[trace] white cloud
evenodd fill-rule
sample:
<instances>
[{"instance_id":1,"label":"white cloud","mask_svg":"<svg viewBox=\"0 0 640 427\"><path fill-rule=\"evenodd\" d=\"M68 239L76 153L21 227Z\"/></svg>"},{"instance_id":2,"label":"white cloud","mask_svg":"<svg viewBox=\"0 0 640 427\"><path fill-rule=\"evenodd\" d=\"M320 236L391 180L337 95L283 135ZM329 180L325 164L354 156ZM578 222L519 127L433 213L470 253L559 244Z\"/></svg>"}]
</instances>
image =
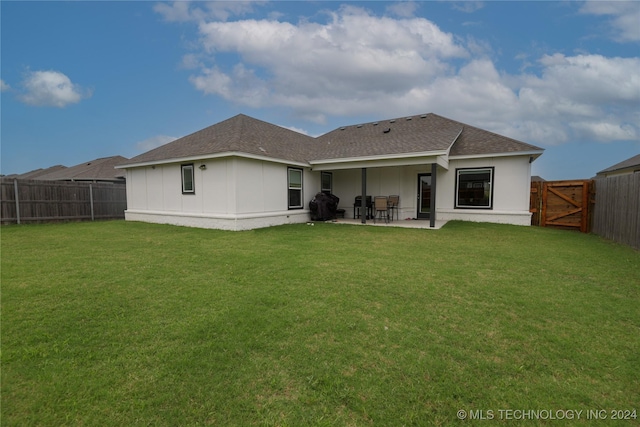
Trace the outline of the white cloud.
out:
<instances>
[{"instance_id":1,"label":"white cloud","mask_svg":"<svg viewBox=\"0 0 640 427\"><path fill-rule=\"evenodd\" d=\"M580 10L582 13L587 14L611 16L609 23L613 32L613 38L620 42L635 42L640 41L640 2L636 1L585 1Z\"/></svg>"},{"instance_id":2,"label":"white cloud","mask_svg":"<svg viewBox=\"0 0 640 427\"><path fill-rule=\"evenodd\" d=\"M201 22L208 19L212 19L225 21L232 16L240 16L245 15L254 11L253 4L264 4L264 1L219 1L197 2L195 4L189 1L175 1L171 4L165 3L157 3L154 7L154 11L162 15L167 22L187 22L192 21L197 22Z\"/></svg>"},{"instance_id":3,"label":"white cloud","mask_svg":"<svg viewBox=\"0 0 640 427\"><path fill-rule=\"evenodd\" d=\"M60 72L49 70L51 71L38 71L28 72L22 84L24 88L25 92L19 96L20 100L29 105L40 106L50 106L62 108L68 105L80 102L83 98L87 98L92 95L91 91L86 90L75 84L64 74Z\"/></svg>"},{"instance_id":4,"label":"white cloud","mask_svg":"<svg viewBox=\"0 0 640 427\"><path fill-rule=\"evenodd\" d=\"M252 106L278 105L292 107L315 104L316 113L336 113L336 103L356 101L378 100L381 94L403 94L419 82L431 79L447 71L449 67L444 60L469 56L468 52L456 42L451 34L445 33L427 19L417 18L397 20L385 17L376 17L359 8L343 7L339 12L331 13L329 22L325 24L302 22L297 25L285 22L248 20L229 22L212 22L199 24L204 49L211 54L226 52L238 53L244 60L242 67L228 71L218 68L203 68L201 74L191 78L192 83L205 93L214 93L234 102L250 101Z\"/></svg>"},{"instance_id":5,"label":"white cloud","mask_svg":"<svg viewBox=\"0 0 640 427\"><path fill-rule=\"evenodd\" d=\"M361 7L343 6L336 11L327 11L325 22L302 21L295 23L272 20L202 21L198 23L202 51L185 56L183 63L196 71L189 79L197 90L252 108L275 107L289 108L297 116L316 123L325 123L327 117L369 116L379 118L434 112L535 144L552 145L578 139L602 141L638 139L640 132L637 107L640 103L640 58L616 58L588 54L569 56L554 54L531 59L521 74L510 74L498 69L488 57L494 51L486 41L457 37L423 18L396 18L374 15ZM217 57L229 53L240 58L236 64L229 65Z\"/></svg>"},{"instance_id":6,"label":"white cloud","mask_svg":"<svg viewBox=\"0 0 640 427\"><path fill-rule=\"evenodd\" d=\"M0 92L2 92L7 91L11 89L10 85L9 85L4 82L5 81L0 79Z\"/></svg>"},{"instance_id":7,"label":"white cloud","mask_svg":"<svg viewBox=\"0 0 640 427\"><path fill-rule=\"evenodd\" d=\"M184 55L181 64L181 68L186 69L196 69L202 66L204 66L203 65L198 55L193 53L189 53L189 54Z\"/></svg>"},{"instance_id":8,"label":"white cloud","mask_svg":"<svg viewBox=\"0 0 640 427\"><path fill-rule=\"evenodd\" d=\"M145 152L161 146L178 139L179 138L163 135L157 135L139 142L135 144L137 150L141 152Z\"/></svg>"},{"instance_id":9,"label":"white cloud","mask_svg":"<svg viewBox=\"0 0 640 427\"><path fill-rule=\"evenodd\" d=\"M406 1L402 2L395 2L390 5L386 9L388 13L393 14L399 17L405 17L403 18L413 17L415 12L419 6L416 2L412 1Z\"/></svg>"},{"instance_id":10,"label":"white cloud","mask_svg":"<svg viewBox=\"0 0 640 427\"><path fill-rule=\"evenodd\" d=\"M472 13L484 7L484 1L475 1L469 0L467 1L463 1L451 2L454 9L467 13Z\"/></svg>"}]
</instances>

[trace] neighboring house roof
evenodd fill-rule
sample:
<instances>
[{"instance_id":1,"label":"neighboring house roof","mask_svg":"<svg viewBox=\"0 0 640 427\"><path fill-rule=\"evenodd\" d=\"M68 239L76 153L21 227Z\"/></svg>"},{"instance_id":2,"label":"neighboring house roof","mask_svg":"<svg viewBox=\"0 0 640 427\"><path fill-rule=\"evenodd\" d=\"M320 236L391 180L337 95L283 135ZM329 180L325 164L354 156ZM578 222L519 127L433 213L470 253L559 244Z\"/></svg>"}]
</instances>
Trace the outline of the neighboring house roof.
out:
<instances>
[{"instance_id":1,"label":"neighboring house roof","mask_svg":"<svg viewBox=\"0 0 640 427\"><path fill-rule=\"evenodd\" d=\"M632 172L637 169L640 169L640 154L632 157L628 159L616 164L597 173L597 175L606 174L608 173L621 171L625 169L629 169L631 173Z\"/></svg>"},{"instance_id":2,"label":"neighboring house roof","mask_svg":"<svg viewBox=\"0 0 640 427\"><path fill-rule=\"evenodd\" d=\"M40 179L39 177L47 174L61 170L66 169L66 166L61 165L57 165L44 169L40 168L32 171L21 174L14 174L3 177L5 178L24 179L28 179L35 180Z\"/></svg>"},{"instance_id":3,"label":"neighboring house roof","mask_svg":"<svg viewBox=\"0 0 640 427\"><path fill-rule=\"evenodd\" d=\"M127 161L126 157L118 156L101 158L86 162L70 167L58 170L38 177L39 180L55 180L78 181L121 181L125 178L122 171L115 169L115 166Z\"/></svg>"},{"instance_id":4,"label":"neighboring house roof","mask_svg":"<svg viewBox=\"0 0 640 427\"><path fill-rule=\"evenodd\" d=\"M547 181L543 178L539 176L532 176L531 179L532 182L545 182Z\"/></svg>"},{"instance_id":5,"label":"neighboring house roof","mask_svg":"<svg viewBox=\"0 0 640 427\"><path fill-rule=\"evenodd\" d=\"M305 163L323 160L393 156L418 153L431 155L472 156L499 154L531 153L537 158L544 149L430 113L416 116L399 118L357 125L341 127L316 138L311 137L240 114L224 121L132 158L120 167L150 164L161 162L183 161L217 155L244 154Z\"/></svg>"},{"instance_id":6,"label":"neighboring house roof","mask_svg":"<svg viewBox=\"0 0 640 427\"><path fill-rule=\"evenodd\" d=\"M315 138L241 114L164 145L128 160L127 164L149 163L173 159L186 159L218 154L233 153L241 153L295 162L305 162Z\"/></svg>"}]
</instances>

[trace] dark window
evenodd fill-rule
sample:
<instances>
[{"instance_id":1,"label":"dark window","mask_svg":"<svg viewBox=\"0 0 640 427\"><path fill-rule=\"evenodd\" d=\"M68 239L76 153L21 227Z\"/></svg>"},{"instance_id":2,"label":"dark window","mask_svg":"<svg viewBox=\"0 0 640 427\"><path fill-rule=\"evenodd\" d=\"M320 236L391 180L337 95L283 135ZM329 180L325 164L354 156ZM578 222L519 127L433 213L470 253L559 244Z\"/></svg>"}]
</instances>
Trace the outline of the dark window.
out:
<instances>
[{"instance_id":1,"label":"dark window","mask_svg":"<svg viewBox=\"0 0 640 427\"><path fill-rule=\"evenodd\" d=\"M328 194L332 194L332 173L330 172L321 172L321 192Z\"/></svg>"},{"instance_id":2,"label":"dark window","mask_svg":"<svg viewBox=\"0 0 640 427\"><path fill-rule=\"evenodd\" d=\"M303 207L302 200L302 187L303 171L300 169L288 168L288 205L289 209L299 209Z\"/></svg>"},{"instance_id":3,"label":"dark window","mask_svg":"<svg viewBox=\"0 0 640 427\"><path fill-rule=\"evenodd\" d=\"M456 199L455 208L492 209L494 167L487 167L489 168L456 169Z\"/></svg>"},{"instance_id":4,"label":"dark window","mask_svg":"<svg viewBox=\"0 0 640 427\"><path fill-rule=\"evenodd\" d=\"M181 169L182 171L182 190L183 194L195 194L194 179L194 164L189 164L187 165L182 165Z\"/></svg>"}]
</instances>

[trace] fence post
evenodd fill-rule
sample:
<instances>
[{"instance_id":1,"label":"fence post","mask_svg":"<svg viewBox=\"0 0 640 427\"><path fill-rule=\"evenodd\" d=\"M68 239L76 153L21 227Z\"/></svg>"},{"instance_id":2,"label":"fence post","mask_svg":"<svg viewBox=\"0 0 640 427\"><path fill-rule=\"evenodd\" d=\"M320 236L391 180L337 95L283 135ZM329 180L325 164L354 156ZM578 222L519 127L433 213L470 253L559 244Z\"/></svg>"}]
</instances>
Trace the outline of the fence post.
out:
<instances>
[{"instance_id":1,"label":"fence post","mask_svg":"<svg viewBox=\"0 0 640 427\"><path fill-rule=\"evenodd\" d=\"M15 200L16 212L17 224L21 224L20 215L19 201L18 188L18 183L17 179L14 179L14 184Z\"/></svg>"},{"instance_id":2,"label":"fence post","mask_svg":"<svg viewBox=\"0 0 640 427\"><path fill-rule=\"evenodd\" d=\"M93 193L92 184L89 184L90 196L90 200L91 216L91 220L93 221L95 220L94 215L94 202Z\"/></svg>"}]
</instances>

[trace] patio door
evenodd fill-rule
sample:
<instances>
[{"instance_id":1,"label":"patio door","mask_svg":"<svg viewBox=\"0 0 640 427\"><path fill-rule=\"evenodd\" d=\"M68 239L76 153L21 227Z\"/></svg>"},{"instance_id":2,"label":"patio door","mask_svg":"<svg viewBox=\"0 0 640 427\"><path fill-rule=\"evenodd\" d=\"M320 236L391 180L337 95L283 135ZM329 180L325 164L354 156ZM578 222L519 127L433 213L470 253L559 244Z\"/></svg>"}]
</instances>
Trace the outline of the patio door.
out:
<instances>
[{"instance_id":1,"label":"patio door","mask_svg":"<svg viewBox=\"0 0 640 427\"><path fill-rule=\"evenodd\" d=\"M431 174L419 174L418 176L417 215L417 219L430 219L431 209L431 194L432 178Z\"/></svg>"}]
</instances>

